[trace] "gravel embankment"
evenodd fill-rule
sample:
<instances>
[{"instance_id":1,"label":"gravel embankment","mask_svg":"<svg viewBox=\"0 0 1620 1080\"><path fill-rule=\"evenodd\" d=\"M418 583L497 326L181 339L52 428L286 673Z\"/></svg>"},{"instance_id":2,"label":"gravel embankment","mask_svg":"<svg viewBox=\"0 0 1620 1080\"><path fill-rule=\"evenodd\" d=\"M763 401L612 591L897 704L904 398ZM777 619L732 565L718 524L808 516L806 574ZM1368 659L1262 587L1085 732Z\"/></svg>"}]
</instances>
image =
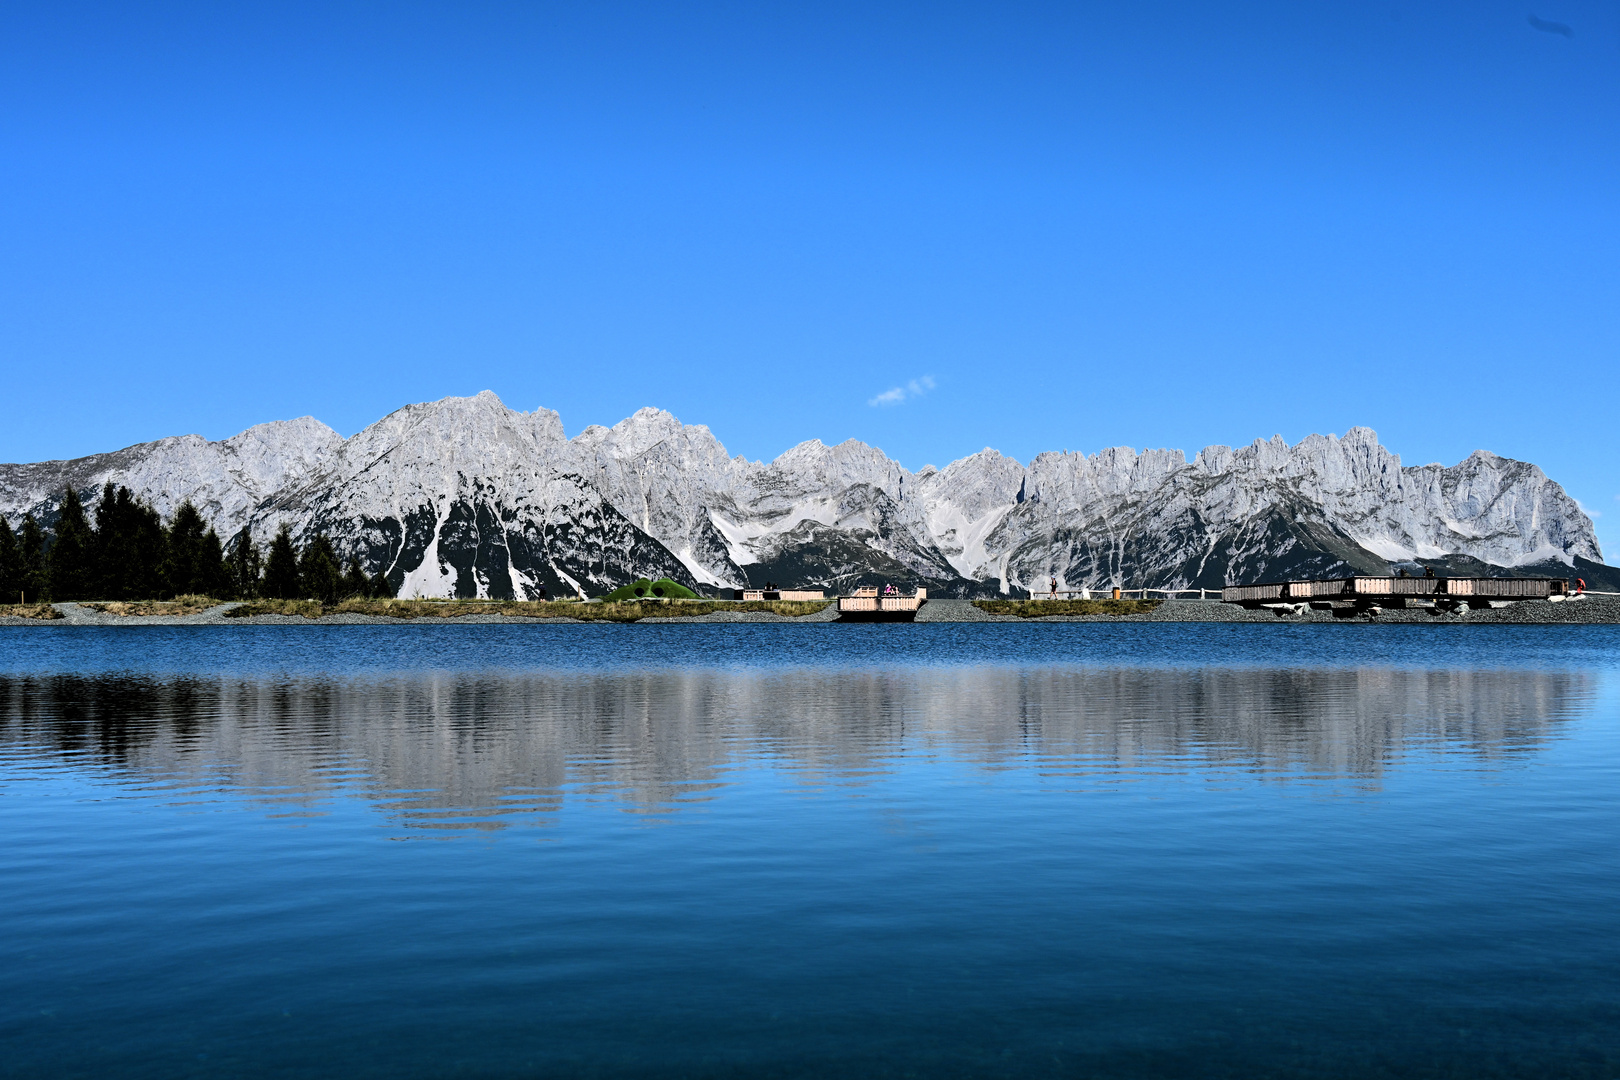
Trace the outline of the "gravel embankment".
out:
<instances>
[{"instance_id":1,"label":"gravel embankment","mask_svg":"<svg viewBox=\"0 0 1620 1080\"><path fill-rule=\"evenodd\" d=\"M1374 618L1336 618L1331 612L1312 610L1281 616L1270 610L1250 611L1236 606L1209 601L1168 601L1149 614L1122 616L1048 616L1030 619L1009 615L993 615L974 607L969 600L931 599L918 611L917 623L1062 622L1205 622L1397 624L1620 624L1620 597L1589 595L1580 600L1561 602L1529 601L1495 609L1436 615L1424 609L1387 609ZM224 613L239 605L229 602L189 616L114 616L72 602L53 605L65 618L44 621L0 615L0 626L109 626L374 625L509 624L564 623L577 625L591 620L478 615L437 618L401 619L355 614L334 614L314 620L296 616L264 615L229 619ZM768 612L721 611L699 616L644 618L640 623L782 623L825 624L837 620L836 604L810 616L790 617Z\"/></svg>"},{"instance_id":2,"label":"gravel embankment","mask_svg":"<svg viewBox=\"0 0 1620 1080\"><path fill-rule=\"evenodd\" d=\"M1590 595L1581 600L1561 602L1527 601L1499 608L1454 614L1435 614L1426 609L1385 609L1375 617L1338 618L1333 612L1308 609L1302 613L1280 616L1271 610L1252 611L1233 605L1210 601L1168 601L1149 614L1125 616L1049 616L1025 620L1014 616L984 616L998 621L1057 622L1211 622L1392 624L1397 623L1437 624L1620 624L1620 597Z\"/></svg>"},{"instance_id":3,"label":"gravel embankment","mask_svg":"<svg viewBox=\"0 0 1620 1080\"><path fill-rule=\"evenodd\" d=\"M785 616L766 611L719 611L700 616L649 617L638 620L642 624L656 623L667 624L710 623L823 623L836 621L838 615L835 603L831 603L821 611L814 614L802 616Z\"/></svg>"},{"instance_id":4,"label":"gravel embankment","mask_svg":"<svg viewBox=\"0 0 1620 1080\"><path fill-rule=\"evenodd\" d=\"M583 621L569 618L540 619L494 615L465 615L450 619L438 618L402 619L350 613L332 614L315 620L299 616L263 615L229 618L225 613L241 604L232 602L218 605L196 614L184 616L117 616L75 603L61 603L53 605L65 618L51 620L37 620L0 616L0 625L56 627L69 626L232 626L255 625L304 626L329 625L432 625L442 623L469 624L490 624L577 623Z\"/></svg>"},{"instance_id":5,"label":"gravel embankment","mask_svg":"<svg viewBox=\"0 0 1620 1080\"><path fill-rule=\"evenodd\" d=\"M19 625L49 627L76 626L171 625L222 625L237 621L224 618L224 612L239 605L235 603L222 604L199 613L186 616L117 616L75 603L67 602L52 605L64 618L44 620L0 616L0 625Z\"/></svg>"}]
</instances>

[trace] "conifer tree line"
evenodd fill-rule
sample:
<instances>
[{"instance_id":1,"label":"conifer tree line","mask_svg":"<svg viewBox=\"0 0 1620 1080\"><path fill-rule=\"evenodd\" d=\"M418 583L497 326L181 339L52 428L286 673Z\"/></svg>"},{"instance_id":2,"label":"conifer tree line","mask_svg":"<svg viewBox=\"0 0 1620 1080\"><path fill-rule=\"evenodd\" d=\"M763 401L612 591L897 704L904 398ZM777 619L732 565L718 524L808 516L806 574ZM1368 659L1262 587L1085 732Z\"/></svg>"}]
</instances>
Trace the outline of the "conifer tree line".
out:
<instances>
[{"instance_id":1,"label":"conifer tree line","mask_svg":"<svg viewBox=\"0 0 1620 1080\"><path fill-rule=\"evenodd\" d=\"M124 488L106 484L91 518L76 491L66 490L55 532L50 534L28 513L16 531L0 516L0 603L85 600L130 601L198 595L222 599L316 599L330 604L349 597L388 597L394 594L381 572L369 578L356 558L343 568L329 539L320 533L298 550L285 523L262 555L245 528L226 546L189 501L183 502L166 524L156 511Z\"/></svg>"}]
</instances>

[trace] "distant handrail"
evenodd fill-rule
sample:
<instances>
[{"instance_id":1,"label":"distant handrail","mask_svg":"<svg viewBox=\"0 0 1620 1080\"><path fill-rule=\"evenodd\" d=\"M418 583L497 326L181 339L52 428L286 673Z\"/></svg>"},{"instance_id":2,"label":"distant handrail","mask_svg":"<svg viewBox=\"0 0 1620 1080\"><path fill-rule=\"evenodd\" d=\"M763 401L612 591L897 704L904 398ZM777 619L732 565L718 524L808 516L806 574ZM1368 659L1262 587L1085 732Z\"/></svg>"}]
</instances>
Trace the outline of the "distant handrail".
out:
<instances>
[{"instance_id":1,"label":"distant handrail","mask_svg":"<svg viewBox=\"0 0 1620 1080\"><path fill-rule=\"evenodd\" d=\"M1152 588L1138 588L1130 589L1120 588L1121 598L1143 600L1151 598L1146 594L1160 594L1165 600L1182 599L1211 600L1219 602L1221 589L1188 588L1178 589ZM1030 600L1055 599L1072 600L1112 599L1113 586L1102 586L1095 588L1060 588L1054 592L1049 589L1028 588ZM1183 596L1183 594L1196 594L1196 596Z\"/></svg>"},{"instance_id":2,"label":"distant handrail","mask_svg":"<svg viewBox=\"0 0 1620 1080\"><path fill-rule=\"evenodd\" d=\"M826 599L824 590L757 590L750 589L742 591L741 599L745 601L761 601L770 600L793 601L818 601Z\"/></svg>"}]
</instances>

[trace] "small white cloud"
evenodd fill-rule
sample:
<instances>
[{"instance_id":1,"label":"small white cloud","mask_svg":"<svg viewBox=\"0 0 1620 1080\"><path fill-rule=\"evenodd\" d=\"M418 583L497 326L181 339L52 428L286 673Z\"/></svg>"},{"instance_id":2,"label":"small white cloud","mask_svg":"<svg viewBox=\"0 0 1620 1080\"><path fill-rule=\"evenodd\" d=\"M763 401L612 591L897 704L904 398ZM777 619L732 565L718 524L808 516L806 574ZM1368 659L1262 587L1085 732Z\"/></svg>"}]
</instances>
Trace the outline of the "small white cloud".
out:
<instances>
[{"instance_id":1,"label":"small white cloud","mask_svg":"<svg viewBox=\"0 0 1620 1080\"><path fill-rule=\"evenodd\" d=\"M936 382L930 374L909 380L905 386L896 386L869 399L868 404L873 407L897 405L912 397L922 396L935 388Z\"/></svg>"},{"instance_id":2,"label":"small white cloud","mask_svg":"<svg viewBox=\"0 0 1620 1080\"><path fill-rule=\"evenodd\" d=\"M1576 503L1579 509L1591 519L1597 519L1603 517L1602 512L1588 507L1577 498ZM1620 495L1615 497L1620 500Z\"/></svg>"}]
</instances>

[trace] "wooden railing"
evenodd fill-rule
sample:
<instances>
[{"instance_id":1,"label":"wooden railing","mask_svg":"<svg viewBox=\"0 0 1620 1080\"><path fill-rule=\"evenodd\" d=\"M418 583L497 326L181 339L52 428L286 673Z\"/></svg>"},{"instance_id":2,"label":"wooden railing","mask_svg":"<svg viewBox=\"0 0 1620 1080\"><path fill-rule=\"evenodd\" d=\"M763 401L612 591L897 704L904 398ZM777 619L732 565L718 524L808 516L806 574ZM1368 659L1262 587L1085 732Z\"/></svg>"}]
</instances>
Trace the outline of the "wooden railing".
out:
<instances>
[{"instance_id":1,"label":"wooden railing","mask_svg":"<svg viewBox=\"0 0 1620 1080\"><path fill-rule=\"evenodd\" d=\"M1378 598L1428 600L1458 599L1487 600L1543 599L1565 594L1568 584L1561 579L1539 578L1352 577L1340 579L1263 583L1225 587L1220 598L1229 603L1279 603L1284 604L1333 599L1364 601Z\"/></svg>"},{"instance_id":2,"label":"wooden railing","mask_svg":"<svg viewBox=\"0 0 1620 1080\"><path fill-rule=\"evenodd\" d=\"M1048 589L1031 589L1028 596L1031 600L1054 599L1134 599L1188 599L1220 601L1222 589L1161 589L1147 588L1131 589L1104 587L1074 589L1061 587L1054 592Z\"/></svg>"},{"instance_id":3,"label":"wooden railing","mask_svg":"<svg viewBox=\"0 0 1620 1080\"><path fill-rule=\"evenodd\" d=\"M927 598L926 588L918 588L912 596L896 595L879 595L878 590L874 588L857 589L854 596L841 598L838 603L840 613L889 611L896 612L913 612L918 611Z\"/></svg>"}]
</instances>

